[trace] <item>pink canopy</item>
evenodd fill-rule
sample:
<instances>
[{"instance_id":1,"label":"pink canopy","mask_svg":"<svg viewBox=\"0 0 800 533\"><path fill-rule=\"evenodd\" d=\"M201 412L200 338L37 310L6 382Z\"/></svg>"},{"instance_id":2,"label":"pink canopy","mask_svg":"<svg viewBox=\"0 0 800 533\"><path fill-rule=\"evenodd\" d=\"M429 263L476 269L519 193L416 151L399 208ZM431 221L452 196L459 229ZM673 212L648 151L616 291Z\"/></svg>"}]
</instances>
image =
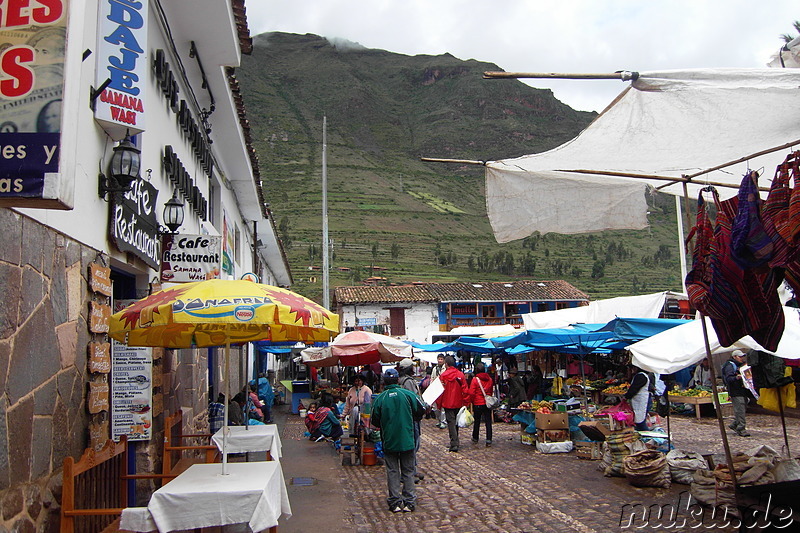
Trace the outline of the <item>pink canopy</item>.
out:
<instances>
[{"instance_id":1,"label":"pink canopy","mask_svg":"<svg viewBox=\"0 0 800 533\"><path fill-rule=\"evenodd\" d=\"M360 366L377 362L388 363L399 361L412 356L412 347L403 341L384 335L363 331L351 331L339 335L325 348L308 348L301 352L302 358L301 362L315 367L323 367L339 365L346 366Z\"/></svg>"}]
</instances>

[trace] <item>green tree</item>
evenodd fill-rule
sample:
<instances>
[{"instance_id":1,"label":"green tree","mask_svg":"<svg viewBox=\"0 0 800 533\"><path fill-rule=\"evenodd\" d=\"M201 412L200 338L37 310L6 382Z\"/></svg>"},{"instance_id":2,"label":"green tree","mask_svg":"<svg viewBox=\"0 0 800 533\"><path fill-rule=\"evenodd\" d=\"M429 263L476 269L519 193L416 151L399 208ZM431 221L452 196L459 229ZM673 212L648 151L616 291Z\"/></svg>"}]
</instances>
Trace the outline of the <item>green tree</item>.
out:
<instances>
[{"instance_id":1,"label":"green tree","mask_svg":"<svg viewBox=\"0 0 800 533\"><path fill-rule=\"evenodd\" d=\"M391 246L391 257L393 260L397 260L399 256L400 249L399 245L395 242L393 242Z\"/></svg>"},{"instance_id":2,"label":"green tree","mask_svg":"<svg viewBox=\"0 0 800 533\"><path fill-rule=\"evenodd\" d=\"M591 279L598 279L604 277L605 264L600 261L595 261L593 265L592 270Z\"/></svg>"},{"instance_id":3,"label":"green tree","mask_svg":"<svg viewBox=\"0 0 800 533\"><path fill-rule=\"evenodd\" d=\"M793 40L794 40L795 36L787 33L785 34L781 34L780 38L787 44ZM796 32L800 33L800 21L794 21L793 23L793 27Z\"/></svg>"}]
</instances>

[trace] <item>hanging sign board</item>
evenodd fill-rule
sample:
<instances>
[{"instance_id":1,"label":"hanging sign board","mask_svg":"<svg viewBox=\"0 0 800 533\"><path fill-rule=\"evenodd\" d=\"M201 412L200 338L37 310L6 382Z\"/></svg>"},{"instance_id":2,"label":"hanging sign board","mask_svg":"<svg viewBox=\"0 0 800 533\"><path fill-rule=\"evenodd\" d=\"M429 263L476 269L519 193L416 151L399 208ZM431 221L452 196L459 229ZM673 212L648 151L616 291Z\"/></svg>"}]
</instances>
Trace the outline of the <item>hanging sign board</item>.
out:
<instances>
[{"instance_id":1,"label":"hanging sign board","mask_svg":"<svg viewBox=\"0 0 800 533\"><path fill-rule=\"evenodd\" d=\"M111 269L95 263L91 263L89 266L89 283L90 289L94 292L108 296L112 296L112 287L110 275L111 273Z\"/></svg>"},{"instance_id":2,"label":"hanging sign board","mask_svg":"<svg viewBox=\"0 0 800 533\"><path fill-rule=\"evenodd\" d=\"M151 436L153 411L152 406L152 349L148 347L129 347L116 341L112 341L111 402L111 415L112 439L118 441L121 435L126 435L129 440L149 440Z\"/></svg>"},{"instance_id":3,"label":"hanging sign board","mask_svg":"<svg viewBox=\"0 0 800 533\"><path fill-rule=\"evenodd\" d=\"M96 414L109 409L109 385L104 376L102 378L95 381L90 381L89 384L88 405L88 409L91 414Z\"/></svg>"},{"instance_id":4,"label":"hanging sign board","mask_svg":"<svg viewBox=\"0 0 800 533\"><path fill-rule=\"evenodd\" d=\"M0 159L0 207L26 207L60 209L72 209L74 177L68 180L59 174L59 166L67 16L70 7L68 0L29 1L21 2L0 2L0 145L2 152Z\"/></svg>"},{"instance_id":5,"label":"hanging sign board","mask_svg":"<svg viewBox=\"0 0 800 533\"><path fill-rule=\"evenodd\" d=\"M111 205L110 236L118 249L123 252L130 252L143 260L146 264L154 269L159 269L159 248L158 225L156 214L156 207L158 191L153 185L141 178L133 181L132 190L121 196L113 195L114 201Z\"/></svg>"},{"instance_id":6,"label":"hanging sign board","mask_svg":"<svg viewBox=\"0 0 800 533\"><path fill-rule=\"evenodd\" d=\"M100 0L98 4L98 32L97 36L95 90L105 87L94 102L95 119L112 139L121 140L128 134L132 135L145 130L145 102L148 62L147 20L149 2L137 2L114 0Z\"/></svg>"},{"instance_id":7,"label":"hanging sign board","mask_svg":"<svg viewBox=\"0 0 800 533\"><path fill-rule=\"evenodd\" d=\"M181 283L218 279L220 274L222 240L222 236L174 234L163 235L160 271L160 282Z\"/></svg>"},{"instance_id":8,"label":"hanging sign board","mask_svg":"<svg viewBox=\"0 0 800 533\"><path fill-rule=\"evenodd\" d=\"M111 315L111 306L92 301L90 302L89 325L89 330L93 333L107 333L109 330L109 323Z\"/></svg>"},{"instance_id":9,"label":"hanging sign board","mask_svg":"<svg viewBox=\"0 0 800 533\"><path fill-rule=\"evenodd\" d=\"M111 370L110 343L91 342L88 346L89 356L89 360L88 364L89 372L108 374Z\"/></svg>"}]
</instances>

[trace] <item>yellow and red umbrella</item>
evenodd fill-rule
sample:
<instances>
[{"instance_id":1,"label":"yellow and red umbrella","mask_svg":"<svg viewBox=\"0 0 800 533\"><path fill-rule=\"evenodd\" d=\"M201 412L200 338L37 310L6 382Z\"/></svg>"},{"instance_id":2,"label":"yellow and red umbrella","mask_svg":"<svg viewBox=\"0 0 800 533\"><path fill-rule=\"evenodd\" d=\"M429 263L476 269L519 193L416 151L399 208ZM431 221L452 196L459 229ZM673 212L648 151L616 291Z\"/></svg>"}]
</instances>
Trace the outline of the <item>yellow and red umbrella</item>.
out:
<instances>
[{"instance_id":1,"label":"yellow and red umbrella","mask_svg":"<svg viewBox=\"0 0 800 533\"><path fill-rule=\"evenodd\" d=\"M174 348L225 346L225 381L230 398L229 368L231 344L259 340L312 342L329 340L339 332L339 316L303 296L282 288L240 280L224 280L214 279L171 287L157 292L130 305L111 316L108 335L130 346L144 346ZM228 426L224 426L222 449L222 473L227 474L227 456L226 445ZM224 420L228 419L228 402L225 402Z\"/></svg>"},{"instance_id":2,"label":"yellow and red umbrella","mask_svg":"<svg viewBox=\"0 0 800 533\"><path fill-rule=\"evenodd\" d=\"M219 346L257 340L317 342L328 341L339 333L339 316L307 298L286 289L242 280L214 280L183 284L158 291L112 315L109 327L109 336L130 346L152 346L172 348Z\"/></svg>"}]
</instances>

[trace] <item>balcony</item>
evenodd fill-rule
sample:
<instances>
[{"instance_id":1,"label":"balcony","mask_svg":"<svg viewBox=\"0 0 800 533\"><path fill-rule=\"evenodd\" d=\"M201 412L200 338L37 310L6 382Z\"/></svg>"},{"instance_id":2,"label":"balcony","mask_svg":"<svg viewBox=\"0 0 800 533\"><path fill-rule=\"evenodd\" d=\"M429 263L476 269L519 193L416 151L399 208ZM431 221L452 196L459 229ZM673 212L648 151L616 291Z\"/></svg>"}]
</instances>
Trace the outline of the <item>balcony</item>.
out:
<instances>
[{"instance_id":1,"label":"balcony","mask_svg":"<svg viewBox=\"0 0 800 533\"><path fill-rule=\"evenodd\" d=\"M470 317L452 318L445 323L448 330L452 329L459 326L496 326L509 324L515 326L523 326L523 321L521 316L511 316L509 317Z\"/></svg>"}]
</instances>

